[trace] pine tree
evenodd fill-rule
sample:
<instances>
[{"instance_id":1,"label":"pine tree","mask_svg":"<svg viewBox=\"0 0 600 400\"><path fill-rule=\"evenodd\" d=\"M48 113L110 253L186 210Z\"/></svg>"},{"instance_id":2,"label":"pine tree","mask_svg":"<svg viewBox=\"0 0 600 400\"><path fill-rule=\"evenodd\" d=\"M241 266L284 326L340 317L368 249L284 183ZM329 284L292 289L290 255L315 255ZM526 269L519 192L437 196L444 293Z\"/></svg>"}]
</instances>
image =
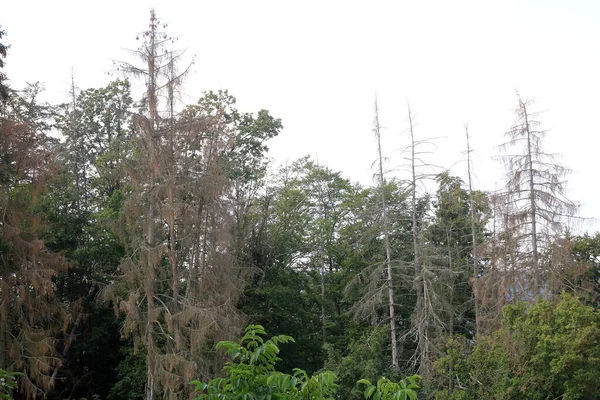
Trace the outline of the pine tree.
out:
<instances>
[{"instance_id":1,"label":"pine tree","mask_svg":"<svg viewBox=\"0 0 600 400\"><path fill-rule=\"evenodd\" d=\"M423 156L430 152L422 148L427 145L432 145L432 139L418 140L415 134L415 120L409 104L407 104L407 112L408 132L410 144L404 148L405 157L409 163L409 174L408 184L409 190L413 260L412 265L414 269L413 280L416 298L411 329L407 334L414 336L417 348L413 360L418 363L419 375L428 376L432 373L432 367L435 335L434 330L443 330L446 326L441 317L446 307L438 302L444 298L436 293L436 276L446 277L448 273L446 265L441 265L438 261L438 249L425 246L422 240L425 224L425 215L430 202L427 194L419 198L419 188L423 181L432 175L423 169L435 169L436 167L425 162Z\"/></svg>"},{"instance_id":2,"label":"pine tree","mask_svg":"<svg viewBox=\"0 0 600 400\"><path fill-rule=\"evenodd\" d=\"M42 86L36 84L29 86L19 94L12 92L7 101L0 104L0 207L2 218L0 235L0 369L8 368L24 372L19 381L20 390L29 398L43 397L52 386L51 374L59 361L59 356L56 347L56 337L61 334L68 319L67 310L56 294L57 288L53 279L69 266L64 257L48 250L41 238L45 230L44 217L35 205L54 175L52 160L52 141L48 136L48 109L39 103L37 98Z\"/></svg>"},{"instance_id":3,"label":"pine tree","mask_svg":"<svg viewBox=\"0 0 600 400\"><path fill-rule=\"evenodd\" d=\"M143 76L146 81L146 91L141 112L134 116L138 138L137 147L128 161L132 189L123 209L123 239L129 252L120 267L129 292L119 306L125 316L124 331L142 345L147 354L146 398L150 400L158 397L176 398L191 390L187 383L195 376L211 377L220 370L221 360L209 353L211 343L235 338L241 330L244 318L237 309L238 300L251 269L244 265L243 246L236 244L234 237L244 237L240 231L235 230L243 217L240 189L244 183L260 176L263 153L267 150L263 141L277 134L282 124L263 110L256 119L250 114L239 113L235 108L235 99L225 91L206 93L197 104L177 110L177 92L190 66L178 73L177 65L184 53L167 48L174 39L160 31L162 25L152 10L149 29L142 34L143 44L135 53L146 65L139 68L129 63L119 63L119 69L134 76Z\"/></svg>"},{"instance_id":4,"label":"pine tree","mask_svg":"<svg viewBox=\"0 0 600 400\"><path fill-rule=\"evenodd\" d=\"M388 292L388 302L390 326L390 331L392 358L392 369L399 370L397 335L398 336L396 328L395 298L394 291L393 279L392 260L389 229L388 212L385 194L385 186L386 186L383 167L383 161L381 141L381 134L379 118L379 112L377 100L375 102L375 111L374 132L377 140L378 160L378 177L379 189L381 197L381 209L382 231L386 257L385 264L387 278L386 281Z\"/></svg>"},{"instance_id":5,"label":"pine tree","mask_svg":"<svg viewBox=\"0 0 600 400\"><path fill-rule=\"evenodd\" d=\"M524 100L517 94L516 120L506 135L509 140L499 148L505 151L515 149L516 153L500 157L506 167L506 188L501 194L501 198L508 208L510 223L517 233L518 241L514 256L513 268L518 270L518 280L531 276L531 284L524 282L521 295L535 297L544 294L545 270L543 255L550 247L553 235L562 232L564 220L575 213L578 207L565 197L565 178L569 170L555 162L557 155L545 151L542 146L547 131L540 129L541 123L538 119L539 113L530 111L533 104L532 100Z\"/></svg>"}]
</instances>

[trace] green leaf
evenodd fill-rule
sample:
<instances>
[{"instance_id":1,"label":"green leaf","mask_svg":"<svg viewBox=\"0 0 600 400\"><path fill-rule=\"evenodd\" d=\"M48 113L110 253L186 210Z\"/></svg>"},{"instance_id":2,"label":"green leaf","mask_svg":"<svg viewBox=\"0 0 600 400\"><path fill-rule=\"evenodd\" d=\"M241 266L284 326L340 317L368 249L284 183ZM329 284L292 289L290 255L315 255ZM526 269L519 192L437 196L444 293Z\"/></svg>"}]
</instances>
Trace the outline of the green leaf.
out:
<instances>
[{"instance_id":1,"label":"green leaf","mask_svg":"<svg viewBox=\"0 0 600 400\"><path fill-rule=\"evenodd\" d=\"M364 392L364 394L365 398L369 399L372 396L376 389L376 387L372 385L369 385Z\"/></svg>"}]
</instances>

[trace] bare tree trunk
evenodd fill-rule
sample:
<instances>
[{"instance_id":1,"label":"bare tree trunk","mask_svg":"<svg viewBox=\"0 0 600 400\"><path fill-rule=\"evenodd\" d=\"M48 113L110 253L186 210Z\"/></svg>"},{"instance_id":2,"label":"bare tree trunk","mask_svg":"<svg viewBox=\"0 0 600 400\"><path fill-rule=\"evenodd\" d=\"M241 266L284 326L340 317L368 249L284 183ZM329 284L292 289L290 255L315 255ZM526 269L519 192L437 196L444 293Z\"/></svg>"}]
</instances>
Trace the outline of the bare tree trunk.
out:
<instances>
[{"instance_id":1,"label":"bare tree trunk","mask_svg":"<svg viewBox=\"0 0 600 400\"><path fill-rule=\"evenodd\" d=\"M374 131L377 139L379 168L379 178L381 197L382 215L384 242L386 253L387 281L388 285L389 317L390 315L390 332L392 348L392 365L393 369L398 370L399 368L397 342L397 336L394 300L393 277L391 261L391 249L389 237L389 231L386 200L385 195L385 182L383 168L383 161L381 145L381 136L378 112L378 104L376 99L375 104L375 126Z\"/></svg>"},{"instance_id":2,"label":"bare tree trunk","mask_svg":"<svg viewBox=\"0 0 600 400\"><path fill-rule=\"evenodd\" d=\"M154 340L154 318L155 314L154 297L154 288L155 274L153 262L151 254L155 247L155 225L154 221L155 213L155 206L150 192L149 206L149 213L147 223L147 234L146 267L146 277L147 281L145 287L145 292L147 304L146 341L147 349L147 373L146 396L147 400L154 400L154 367L156 354L156 350ZM153 169L149 184L149 192L153 191L155 183L155 174ZM156 162L153 156L154 151L151 148L151 161L154 166Z\"/></svg>"},{"instance_id":3,"label":"bare tree trunk","mask_svg":"<svg viewBox=\"0 0 600 400\"><path fill-rule=\"evenodd\" d=\"M529 193L531 220L531 235L532 257L534 280L534 295L539 297L540 293L539 259L536 221L537 211L537 204L535 194L533 159L530 128L526 105L523 101L519 100L524 115L527 138L527 153L529 173Z\"/></svg>"},{"instance_id":4,"label":"bare tree trunk","mask_svg":"<svg viewBox=\"0 0 600 400\"><path fill-rule=\"evenodd\" d=\"M454 298L454 280L453 278L452 285L450 288L450 297L449 301L450 307L448 332L450 337L452 338L454 334L454 310L453 306ZM448 266L451 273L453 273L453 264L452 249L450 243L451 237L449 229L446 229L446 236L448 259ZM453 366L454 365L450 364L450 377L448 380L448 388L449 394L453 392L454 385L453 370Z\"/></svg>"},{"instance_id":5,"label":"bare tree trunk","mask_svg":"<svg viewBox=\"0 0 600 400\"><path fill-rule=\"evenodd\" d=\"M326 291L325 288L325 257L324 240L325 233L321 223L319 226L319 250L321 295L321 313L322 335L323 344L326 340L326 321L325 298ZM319 202L319 218L323 219L327 219L323 204L322 182L320 176L318 174L317 187ZM318 158L317 160L317 171L319 171Z\"/></svg>"},{"instance_id":6,"label":"bare tree trunk","mask_svg":"<svg viewBox=\"0 0 600 400\"><path fill-rule=\"evenodd\" d=\"M77 131L76 108L76 98L74 78L74 73L75 72L71 71L71 90L72 102L71 127L71 133L72 139L75 144L74 165L74 170L76 190L77 194L76 205L78 214L82 213L81 212L81 208L80 195L81 197L80 186L79 163L81 154L80 141L78 137Z\"/></svg>"},{"instance_id":7,"label":"bare tree trunk","mask_svg":"<svg viewBox=\"0 0 600 400\"><path fill-rule=\"evenodd\" d=\"M322 337L323 343L327 342L326 341L326 324L325 301L325 266L323 250L322 244L319 251L320 253L320 264L321 262L320 268L321 290L322 303L321 308Z\"/></svg>"},{"instance_id":8,"label":"bare tree trunk","mask_svg":"<svg viewBox=\"0 0 600 400\"><path fill-rule=\"evenodd\" d=\"M146 279L145 292L147 304L146 338L147 354L147 372L146 395L147 400L154 400L154 374L157 350L154 341L154 320L155 316L154 291L155 272L151 253L155 248L155 223L156 209L154 191L158 176L158 165L157 154L158 149L155 142L155 132L158 122L155 64L156 60L155 33L155 16L153 11L151 15L150 52L148 59L148 82L147 91L149 118L146 134L146 138L149 150L150 164L150 176L148 190L149 199L146 240L147 249L146 254Z\"/></svg>"},{"instance_id":9,"label":"bare tree trunk","mask_svg":"<svg viewBox=\"0 0 600 400\"><path fill-rule=\"evenodd\" d=\"M471 156L470 158L471 153L468 129L468 125L465 125L465 129L467 149L467 169L469 192L469 203L470 213L472 248L471 250L473 262L472 279L472 289L474 305L475 319L475 332L477 336L480 332L479 300L476 295L475 290L479 272L479 261L476 249L477 244L476 239L476 234L474 214L474 205L472 183Z\"/></svg>"},{"instance_id":10,"label":"bare tree trunk","mask_svg":"<svg viewBox=\"0 0 600 400\"><path fill-rule=\"evenodd\" d=\"M421 372L427 372L429 357L429 343L428 334L429 326L426 309L428 301L427 296L427 286L423 274L421 262L419 239L419 232L417 210L417 200L416 196L417 184L416 159L416 145L414 135L414 125L410 105L407 105L408 112L409 132L411 143L411 203L412 233L414 260L413 258L416 290L417 333L418 351L421 359L420 368Z\"/></svg>"},{"instance_id":11,"label":"bare tree trunk","mask_svg":"<svg viewBox=\"0 0 600 400\"><path fill-rule=\"evenodd\" d=\"M453 307L454 295L454 278L452 278L452 283L450 287L449 304L449 308L448 333L452 337L454 333L454 318L455 316ZM451 241L451 228L446 228L447 258L448 256L448 268L454 277L453 265L453 261Z\"/></svg>"}]
</instances>

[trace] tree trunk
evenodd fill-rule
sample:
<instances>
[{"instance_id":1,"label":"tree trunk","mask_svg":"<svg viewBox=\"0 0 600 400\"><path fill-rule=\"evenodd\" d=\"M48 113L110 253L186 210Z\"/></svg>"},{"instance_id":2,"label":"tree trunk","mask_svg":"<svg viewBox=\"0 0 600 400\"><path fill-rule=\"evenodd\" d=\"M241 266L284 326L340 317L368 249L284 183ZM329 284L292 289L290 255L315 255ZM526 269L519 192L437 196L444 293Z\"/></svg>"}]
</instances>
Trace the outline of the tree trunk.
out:
<instances>
[{"instance_id":1,"label":"tree trunk","mask_svg":"<svg viewBox=\"0 0 600 400\"><path fill-rule=\"evenodd\" d=\"M377 138L379 169L379 179L381 196L382 218L384 241L386 256L386 263L388 290L389 313L390 319L390 332L392 348L392 365L393 369L398 370L399 368L397 342L396 320L395 313L392 265L391 264L391 249L389 237L389 231L385 191L385 182L383 168L383 161L381 145L381 139L377 99L375 102L375 133Z\"/></svg>"},{"instance_id":2,"label":"tree trunk","mask_svg":"<svg viewBox=\"0 0 600 400\"><path fill-rule=\"evenodd\" d=\"M540 286L539 263L538 249L537 232L536 220L537 212L537 204L535 196L534 171L533 166L533 159L531 139L531 134L526 105L520 100L520 104L525 120L525 126L527 137L527 153L529 173L528 179L529 181L529 193L531 220L531 235L532 257L532 261L534 280L534 294L536 297L540 295Z\"/></svg>"},{"instance_id":3,"label":"tree trunk","mask_svg":"<svg viewBox=\"0 0 600 400\"><path fill-rule=\"evenodd\" d=\"M476 247L477 244L476 239L476 235L474 213L474 207L472 183L471 162L470 153L471 153L468 129L468 125L465 125L466 140L467 146L467 169L469 192L469 201L471 229L472 248L471 250L473 262L472 279L472 284L471 282L474 305L475 319L475 332L477 336L480 332L479 300L476 295L475 290L479 272L479 261L477 256Z\"/></svg>"},{"instance_id":4,"label":"tree trunk","mask_svg":"<svg viewBox=\"0 0 600 400\"><path fill-rule=\"evenodd\" d=\"M427 286L423 274L421 263L419 239L419 232L417 210L416 186L417 184L416 161L416 145L414 137L414 126L410 106L408 106L408 116L411 152L411 206L412 228L412 236L414 257L413 259L416 290L416 295L417 333L418 350L421 362L419 368L422 375L427 375L429 359L429 343L428 334L429 326L428 319L426 315L427 301Z\"/></svg>"}]
</instances>

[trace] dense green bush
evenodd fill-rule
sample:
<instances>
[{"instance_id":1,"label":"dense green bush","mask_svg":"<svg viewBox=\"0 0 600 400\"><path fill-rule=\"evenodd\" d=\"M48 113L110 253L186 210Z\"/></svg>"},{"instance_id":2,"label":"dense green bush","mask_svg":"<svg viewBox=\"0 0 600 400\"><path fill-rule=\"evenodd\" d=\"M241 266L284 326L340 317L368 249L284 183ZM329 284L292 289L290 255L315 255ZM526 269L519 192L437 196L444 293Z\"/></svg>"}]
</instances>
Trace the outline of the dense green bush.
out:
<instances>
[{"instance_id":1,"label":"dense green bush","mask_svg":"<svg viewBox=\"0 0 600 400\"><path fill-rule=\"evenodd\" d=\"M556 305L550 300L542 300L534 305L519 303L505 307L502 328L490 336L479 338L477 344L470 350L468 343L455 340L449 341L446 355L437 362L438 371L453 380L453 389L440 391L436 396L436 400L507 399L539 400L559 398L565 400L588 399L597 398L600 390L600 315L591 307L584 305L576 298L564 293Z\"/></svg>"},{"instance_id":2,"label":"dense green bush","mask_svg":"<svg viewBox=\"0 0 600 400\"><path fill-rule=\"evenodd\" d=\"M275 336L267 340L262 337L267 334L261 325L251 325L246 328L245 334L239 343L228 341L219 342L216 349L223 349L233 359L224 366L225 377L214 379L208 382L192 381L199 395L196 400L265 400L269 399L294 400L332 400L338 388L335 374L329 371L310 376L303 370L295 368L293 374L286 374L276 370L275 365L279 360L279 344L294 342L292 337L283 335ZM359 382L367 387L364 392L366 399L383 400L416 400L417 381L420 377L414 376L396 383L382 377L376 385L372 385L367 379Z\"/></svg>"}]
</instances>

